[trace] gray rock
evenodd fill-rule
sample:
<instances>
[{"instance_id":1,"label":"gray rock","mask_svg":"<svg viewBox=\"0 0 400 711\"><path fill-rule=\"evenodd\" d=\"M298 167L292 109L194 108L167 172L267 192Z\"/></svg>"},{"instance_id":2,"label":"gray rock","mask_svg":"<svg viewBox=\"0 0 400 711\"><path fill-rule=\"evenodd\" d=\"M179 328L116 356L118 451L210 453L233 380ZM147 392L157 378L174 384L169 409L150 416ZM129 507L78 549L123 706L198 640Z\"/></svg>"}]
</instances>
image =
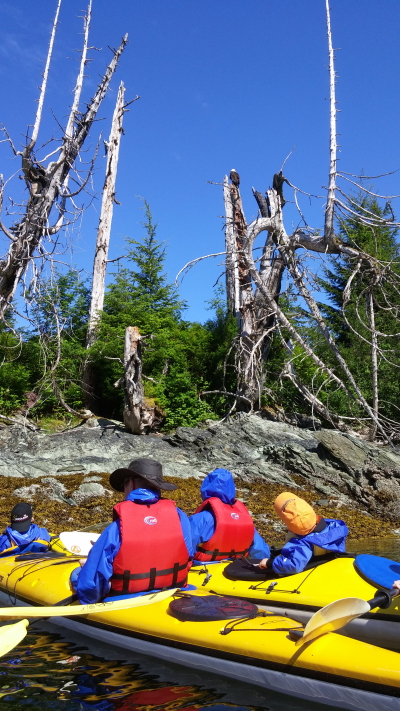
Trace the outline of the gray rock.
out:
<instances>
[{"instance_id":1,"label":"gray rock","mask_svg":"<svg viewBox=\"0 0 400 711\"><path fill-rule=\"evenodd\" d=\"M52 477L47 477L40 480L44 484L48 486L43 488L43 494L51 500L57 501L62 503L66 503L70 505L76 505L76 502L71 498L66 496L66 488L63 484Z\"/></svg>"},{"instance_id":2,"label":"gray rock","mask_svg":"<svg viewBox=\"0 0 400 711\"><path fill-rule=\"evenodd\" d=\"M111 492L105 489L101 484L93 482L89 482L85 481L80 486L78 490L72 493L71 497L76 504L79 505L85 501L94 498L101 496L111 496Z\"/></svg>"},{"instance_id":3,"label":"gray rock","mask_svg":"<svg viewBox=\"0 0 400 711\"><path fill-rule=\"evenodd\" d=\"M228 468L242 485L257 479L278 484L290 490L298 488L300 476L304 486L312 488L327 498L354 505L373 514L382 513L394 520L400 520L400 453L385 447L378 447L349 434L344 434L334 430L300 428L284 422L272 421L259 416L243 414L227 423L211 423L207 429L179 427L173 435L161 436L136 436L127 432L121 423L95 417L95 426L86 424L60 434L47 434L30 431L18 426L8 427L0 430L0 475L38 478L43 491L55 500L73 505L90 497L104 496L106 491L100 484L95 472L110 472L138 457L151 457L160 461L167 476L200 478L216 467ZM55 472L59 475L71 473L86 474L80 487L71 497L67 497L65 487L50 476ZM28 492L28 486L19 490Z\"/></svg>"}]
</instances>

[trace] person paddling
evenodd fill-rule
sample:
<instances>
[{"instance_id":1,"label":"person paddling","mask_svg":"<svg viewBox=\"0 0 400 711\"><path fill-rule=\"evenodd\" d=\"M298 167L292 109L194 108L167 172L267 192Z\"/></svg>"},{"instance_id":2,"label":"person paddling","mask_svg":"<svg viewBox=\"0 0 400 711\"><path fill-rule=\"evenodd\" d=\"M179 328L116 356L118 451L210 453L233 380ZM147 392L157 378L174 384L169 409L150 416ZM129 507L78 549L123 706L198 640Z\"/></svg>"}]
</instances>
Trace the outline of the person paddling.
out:
<instances>
[{"instance_id":1,"label":"person paddling","mask_svg":"<svg viewBox=\"0 0 400 711\"><path fill-rule=\"evenodd\" d=\"M173 501L161 498L161 490L175 490L177 486L164 480L161 463L152 459L140 458L131 462L128 467L115 470L110 477L110 483L113 489L124 493L125 500L113 507L114 522L109 525L94 544L82 569L73 571L71 581L82 604L98 602L109 594L119 595L169 587L184 586L191 563L192 544L189 520L185 513L178 508Z\"/></svg>"},{"instance_id":2,"label":"person paddling","mask_svg":"<svg viewBox=\"0 0 400 711\"><path fill-rule=\"evenodd\" d=\"M0 552L10 548L18 547L21 551L25 550L28 545L36 541L43 544L47 547L51 537L47 529L37 526L34 522L32 507L29 503L22 502L15 505L11 512L11 522L0 537Z\"/></svg>"},{"instance_id":3,"label":"person paddling","mask_svg":"<svg viewBox=\"0 0 400 711\"><path fill-rule=\"evenodd\" d=\"M273 558L265 558L259 564L261 568L272 568L277 575L287 575L302 572L310 560L312 556L322 555L329 551L336 552L346 552L346 539L349 531L346 525L342 520L334 519L325 519L317 515L312 507L304 500L290 492L284 492L277 497L274 503L275 511L285 524L288 530L287 539L279 555Z\"/></svg>"},{"instance_id":4,"label":"person paddling","mask_svg":"<svg viewBox=\"0 0 400 711\"><path fill-rule=\"evenodd\" d=\"M270 550L267 544L256 530L252 519L245 505L236 499L236 488L231 472L222 468L217 468L207 475L203 481L200 489L203 502L189 519L191 528L193 545L195 551L194 560L202 562L213 562L242 555L257 558L262 558L270 555Z\"/></svg>"}]
</instances>

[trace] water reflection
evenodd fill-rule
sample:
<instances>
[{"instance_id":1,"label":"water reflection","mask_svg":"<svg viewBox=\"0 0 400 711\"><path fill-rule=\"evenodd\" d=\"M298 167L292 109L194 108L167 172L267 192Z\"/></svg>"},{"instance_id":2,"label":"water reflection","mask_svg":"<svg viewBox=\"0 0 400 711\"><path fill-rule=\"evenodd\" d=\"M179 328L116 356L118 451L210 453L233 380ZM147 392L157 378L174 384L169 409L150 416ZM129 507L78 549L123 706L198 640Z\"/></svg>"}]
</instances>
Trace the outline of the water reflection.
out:
<instances>
[{"instance_id":1,"label":"water reflection","mask_svg":"<svg viewBox=\"0 0 400 711\"><path fill-rule=\"evenodd\" d=\"M15 711L25 711L30 708L57 711L161 711L302 711L313 711L323 707L307 702L300 702L234 681L168 664L153 659L131 655L127 652L96 644L96 651L109 651L100 657L87 647L87 639L66 632L67 639L58 633L53 625L41 623L42 629L31 628L30 633L18 647L0 660L0 703L3 708Z\"/></svg>"},{"instance_id":2,"label":"water reflection","mask_svg":"<svg viewBox=\"0 0 400 711\"><path fill-rule=\"evenodd\" d=\"M379 539L349 540L347 547L348 552L357 553L363 553L376 555L389 558L400 562L400 535L395 538Z\"/></svg>"}]
</instances>

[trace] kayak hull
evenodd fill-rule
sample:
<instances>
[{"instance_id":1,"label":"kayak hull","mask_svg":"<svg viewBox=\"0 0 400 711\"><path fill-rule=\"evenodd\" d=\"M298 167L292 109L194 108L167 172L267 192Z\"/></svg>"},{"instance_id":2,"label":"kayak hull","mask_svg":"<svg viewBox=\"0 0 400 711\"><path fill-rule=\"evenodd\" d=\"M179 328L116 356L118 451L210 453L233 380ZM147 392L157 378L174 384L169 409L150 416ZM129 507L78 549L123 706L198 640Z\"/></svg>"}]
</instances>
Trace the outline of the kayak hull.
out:
<instances>
[{"instance_id":1,"label":"kayak hull","mask_svg":"<svg viewBox=\"0 0 400 711\"><path fill-rule=\"evenodd\" d=\"M215 673L310 701L354 711L400 711L400 658L398 654L333 634L326 635L298 647L287 632L298 624L281 616L258 617L244 622L244 630L221 635L225 622L181 622L168 613L169 599L143 607L72 618L54 617L52 622L89 637L112 645L197 669ZM16 566L12 558L0 563L1 588L0 597L1 604L10 604L12 597L16 605L53 605L70 594L69 577L77 562L54 567L47 562L37 563L34 572L29 566L29 574L23 577L20 563ZM13 594L8 594L5 589L6 580ZM204 594L198 590L193 595Z\"/></svg>"},{"instance_id":2,"label":"kayak hull","mask_svg":"<svg viewBox=\"0 0 400 711\"><path fill-rule=\"evenodd\" d=\"M253 583L248 581L228 579L224 574L224 569L231 563L223 562L207 566L208 574L204 574L204 567L193 567L189 574L189 582L198 586L202 590L248 600L277 613L286 613L295 619L307 622L316 611L336 600L347 597L357 597L367 600L374 598L377 588L358 574L355 568L353 558L338 558L298 574L281 578L270 578L262 583ZM387 610L376 609L347 625L339 634L372 644L395 650L400 652L400 605L399 598L395 598Z\"/></svg>"}]
</instances>

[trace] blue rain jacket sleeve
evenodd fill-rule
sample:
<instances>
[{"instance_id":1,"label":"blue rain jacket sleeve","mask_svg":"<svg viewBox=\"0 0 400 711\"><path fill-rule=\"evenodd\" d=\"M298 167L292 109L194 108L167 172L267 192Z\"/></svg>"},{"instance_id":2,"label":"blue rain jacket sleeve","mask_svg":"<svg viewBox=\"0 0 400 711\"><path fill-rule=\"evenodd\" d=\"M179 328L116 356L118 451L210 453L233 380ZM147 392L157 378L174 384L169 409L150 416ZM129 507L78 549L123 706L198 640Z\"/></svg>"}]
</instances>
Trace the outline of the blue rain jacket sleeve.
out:
<instances>
[{"instance_id":1,"label":"blue rain jacket sleeve","mask_svg":"<svg viewBox=\"0 0 400 711\"><path fill-rule=\"evenodd\" d=\"M50 542L50 535L46 528L41 528L35 524L31 524L30 527L26 533L20 533L8 526L0 537L0 552L14 545L23 547L38 539Z\"/></svg>"},{"instance_id":2,"label":"blue rain jacket sleeve","mask_svg":"<svg viewBox=\"0 0 400 711\"><path fill-rule=\"evenodd\" d=\"M254 530L254 539L249 551L249 556L256 559L258 558L262 559L265 558L269 558L270 554L270 548L255 528Z\"/></svg>"},{"instance_id":3,"label":"blue rain jacket sleeve","mask_svg":"<svg viewBox=\"0 0 400 711\"><path fill-rule=\"evenodd\" d=\"M117 521L109 525L103 532L90 551L87 561L81 569L75 569L71 576L71 582L76 591L81 604L94 603L99 601L108 595L110 588L110 580L113 570L113 562L120 548L121 540L119 525ZM160 496L158 493L144 489L136 489L128 495L127 499L140 503L153 503L159 500ZM177 507L177 512L179 517L185 542L190 556L194 555L189 520L185 513Z\"/></svg>"},{"instance_id":4,"label":"blue rain jacket sleeve","mask_svg":"<svg viewBox=\"0 0 400 711\"><path fill-rule=\"evenodd\" d=\"M110 589L110 585L109 581L111 577L113 569L113 561L119 551L121 543L120 532L118 522L112 522L103 532L99 538L94 544L84 565L81 569L78 568L73 571L74 575L71 579L72 584L75 585L76 593L81 604L87 604L99 602L103 597L107 596ZM77 580L73 579L78 576Z\"/></svg>"},{"instance_id":5,"label":"blue rain jacket sleeve","mask_svg":"<svg viewBox=\"0 0 400 711\"><path fill-rule=\"evenodd\" d=\"M346 548L346 538L348 534L348 529L346 525L343 521L334 519L325 519L327 526L322 532L313 532L305 536L292 537L283 547L280 555L273 559L272 564L272 569L279 575L288 575L302 572L312 557L314 549L314 545L328 551L337 552L345 552Z\"/></svg>"}]
</instances>

